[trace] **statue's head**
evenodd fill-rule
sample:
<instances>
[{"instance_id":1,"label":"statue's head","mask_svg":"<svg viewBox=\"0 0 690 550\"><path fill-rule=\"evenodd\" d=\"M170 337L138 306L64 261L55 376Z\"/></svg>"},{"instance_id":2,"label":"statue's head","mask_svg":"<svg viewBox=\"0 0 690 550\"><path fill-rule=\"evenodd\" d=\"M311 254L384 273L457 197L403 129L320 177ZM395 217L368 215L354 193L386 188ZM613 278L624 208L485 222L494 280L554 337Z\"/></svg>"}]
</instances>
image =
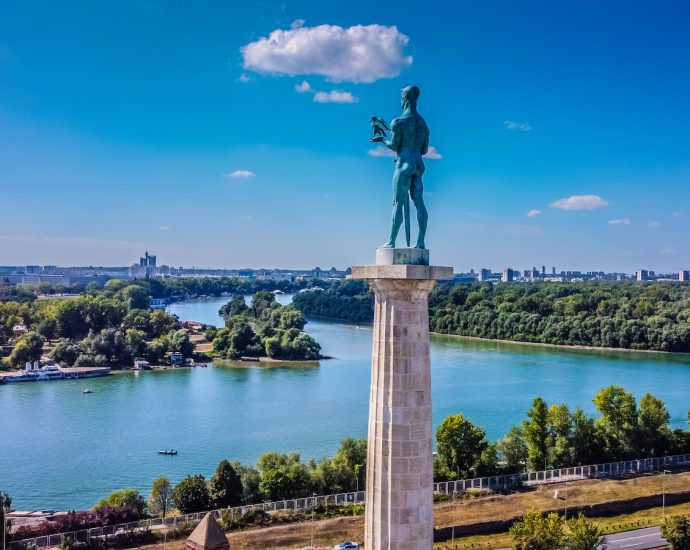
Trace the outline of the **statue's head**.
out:
<instances>
[{"instance_id":1,"label":"statue's head","mask_svg":"<svg viewBox=\"0 0 690 550\"><path fill-rule=\"evenodd\" d=\"M401 100L403 108L407 102L414 108L416 108L417 103L420 93L420 89L416 86L409 86L402 89L401 94Z\"/></svg>"}]
</instances>

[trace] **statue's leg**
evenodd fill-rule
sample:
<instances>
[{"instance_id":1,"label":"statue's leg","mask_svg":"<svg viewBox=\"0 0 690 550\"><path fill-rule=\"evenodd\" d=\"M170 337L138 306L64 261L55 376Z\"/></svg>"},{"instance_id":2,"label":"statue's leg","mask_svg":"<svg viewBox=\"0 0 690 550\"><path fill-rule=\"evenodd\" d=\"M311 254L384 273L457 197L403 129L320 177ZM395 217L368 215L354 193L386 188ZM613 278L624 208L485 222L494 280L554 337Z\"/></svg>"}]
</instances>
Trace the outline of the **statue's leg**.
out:
<instances>
[{"instance_id":1,"label":"statue's leg","mask_svg":"<svg viewBox=\"0 0 690 550\"><path fill-rule=\"evenodd\" d=\"M383 246L383 248L395 248L395 242L401 225L403 220L403 210L409 191L409 187L410 177L407 172L409 172L409 164L403 162L402 166L397 167L394 174L393 185L394 194L390 236L388 241Z\"/></svg>"},{"instance_id":2,"label":"statue's leg","mask_svg":"<svg viewBox=\"0 0 690 550\"><path fill-rule=\"evenodd\" d=\"M427 227L428 215L423 198L423 182L422 178L423 170L412 178L410 190L410 194L415 205L418 223L418 235L416 247L423 249L425 248L425 236Z\"/></svg>"}]
</instances>

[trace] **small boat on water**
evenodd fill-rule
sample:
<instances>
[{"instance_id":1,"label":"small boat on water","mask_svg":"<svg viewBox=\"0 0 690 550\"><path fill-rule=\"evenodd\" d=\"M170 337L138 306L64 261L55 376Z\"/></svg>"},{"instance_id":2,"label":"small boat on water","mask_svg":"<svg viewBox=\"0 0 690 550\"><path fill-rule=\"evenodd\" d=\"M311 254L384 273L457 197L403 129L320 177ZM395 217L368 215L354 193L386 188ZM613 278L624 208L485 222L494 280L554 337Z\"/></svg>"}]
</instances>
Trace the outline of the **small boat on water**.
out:
<instances>
[{"instance_id":1,"label":"small boat on water","mask_svg":"<svg viewBox=\"0 0 690 550\"><path fill-rule=\"evenodd\" d=\"M91 389L87 388L83 390L83 394L90 394L94 392Z\"/></svg>"},{"instance_id":2,"label":"small boat on water","mask_svg":"<svg viewBox=\"0 0 690 550\"><path fill-rule=\"evenodd\" d=\"M160 450L159 449L158 454L165 455L177 455L177 450L172 449L168 450L167 449L165 450Z\"/></svg>"}]
</instances>

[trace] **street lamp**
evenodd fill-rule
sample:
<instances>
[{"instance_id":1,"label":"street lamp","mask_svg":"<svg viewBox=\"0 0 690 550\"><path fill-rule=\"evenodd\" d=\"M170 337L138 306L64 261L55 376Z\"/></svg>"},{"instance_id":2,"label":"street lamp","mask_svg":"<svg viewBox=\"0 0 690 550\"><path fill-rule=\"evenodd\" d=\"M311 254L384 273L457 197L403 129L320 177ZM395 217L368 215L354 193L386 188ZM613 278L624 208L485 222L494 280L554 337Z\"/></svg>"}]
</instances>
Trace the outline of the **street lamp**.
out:
<instances>
[{"instance_id":1,"label":"street lamp","mask_svg":"<svg viewBox=\"0 0 690 550\"><path fill-rule=\"evenodd\" d=\"M666 475L671 473L671 471L669 470L663 470L662 475L662 518L665 519L665 487Z\"/></svg>"}]
</instances>

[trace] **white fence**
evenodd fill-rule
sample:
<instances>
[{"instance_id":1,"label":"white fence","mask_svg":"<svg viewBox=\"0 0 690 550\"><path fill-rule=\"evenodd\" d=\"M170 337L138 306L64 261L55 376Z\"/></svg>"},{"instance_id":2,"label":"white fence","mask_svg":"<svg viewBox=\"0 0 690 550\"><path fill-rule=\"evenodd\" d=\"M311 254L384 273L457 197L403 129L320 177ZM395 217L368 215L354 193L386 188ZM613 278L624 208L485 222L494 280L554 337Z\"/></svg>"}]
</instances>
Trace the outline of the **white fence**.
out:
<instances>
[{"instance_id":1,"label":"white fence","mask_svg":"<svg viewBox=\"0 0 690 550\"><path fill-rule=\"evenodd\" d=\"M463 492L472 489L489 489L494 490L509 489L525 485L533 485L562 482L570 480L628 475L658 471L690 468L690 454L687 454L574 467L478 478L435 483L434 492L441 493ZM8 543L9 550L20 550L28 545L35 545L40 548L58 546L67 538L77 542L88 542L94 538L102 538L119 534L147 529L165 529L201 520L208 512L198 512L184 515L150 519L122 524L106 526L44 536ZM354 492L315 496L287 500L267 502L211 511L218 518L227 512L240 518L249 511L307 510L323 505L340 505L364 503L365 491Z\"/></svg>"},{"instance_id":2,"label":"white fence","mask_svg":"<svg viewBox=\"0 0 690 550\"><path fill-rule=\"evenodd\" d=\"M632 460L600 464L529 472L509 475L495 476L435 483L434 488L435 492L442 493L462 492L471 489L509 489L524 485L528 486L549 483L553 483L586 478L609 477L683 468L690 467L690 454Z\"/></svg>"}]
</instances>

